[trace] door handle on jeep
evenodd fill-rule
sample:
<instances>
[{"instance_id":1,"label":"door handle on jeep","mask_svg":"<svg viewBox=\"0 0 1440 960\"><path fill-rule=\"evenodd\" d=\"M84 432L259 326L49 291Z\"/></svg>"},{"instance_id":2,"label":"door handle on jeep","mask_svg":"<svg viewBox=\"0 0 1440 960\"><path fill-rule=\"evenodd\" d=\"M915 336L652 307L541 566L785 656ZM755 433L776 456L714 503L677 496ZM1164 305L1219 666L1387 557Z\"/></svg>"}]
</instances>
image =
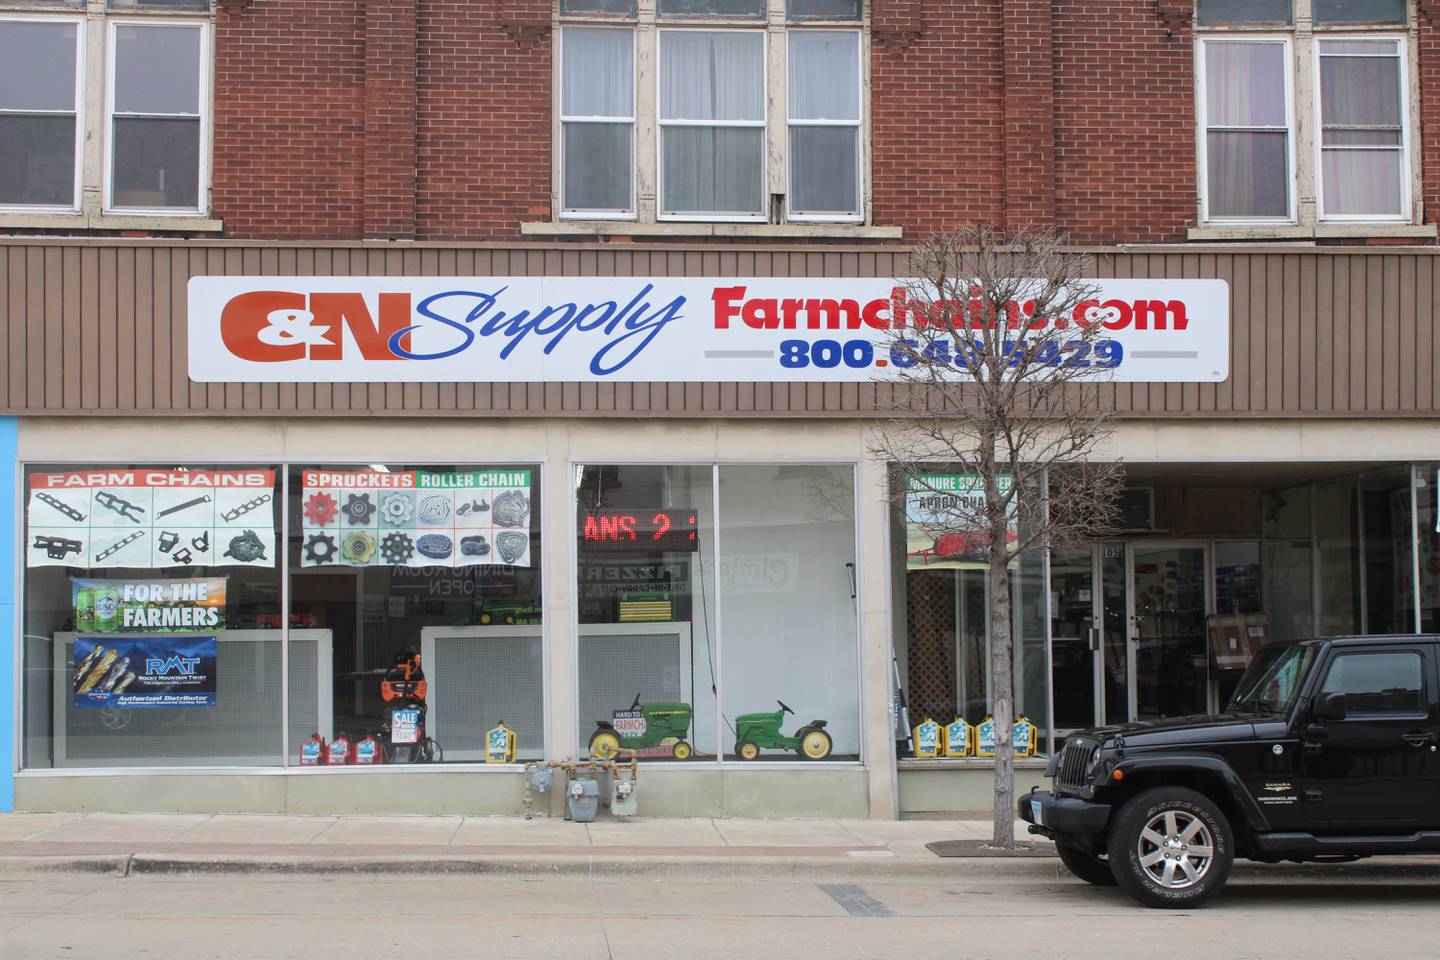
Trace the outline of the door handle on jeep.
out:
<instances>
[{"instance_id":1,"label":"door handle on jeep","mask_svg":"<svg viewBox=\"0 0 1440 960\"><path fill-rule=\"evenodd\" d=\"M1407 744L1417 748L1421 748L1430 744L1436 739L1435 734L1426 732L1412 732L1403 735L1402 738Z\"/></svg>"}]
</instances>

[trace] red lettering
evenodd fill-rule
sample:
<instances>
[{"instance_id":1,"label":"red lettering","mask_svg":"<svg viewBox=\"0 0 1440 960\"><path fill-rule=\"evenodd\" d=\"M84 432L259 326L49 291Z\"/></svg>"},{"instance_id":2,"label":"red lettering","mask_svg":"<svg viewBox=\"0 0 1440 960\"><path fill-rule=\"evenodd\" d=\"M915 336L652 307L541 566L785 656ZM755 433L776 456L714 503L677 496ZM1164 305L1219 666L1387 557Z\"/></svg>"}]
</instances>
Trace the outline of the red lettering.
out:
<instances>
[{"instance_id":1,"label":"red lettering","mask_svg":"<svg viewBox=\"0 0 1440 960\"><path fill-rule=\"evenodd\" d=\"M282 310L304 310L306 305L304 294L278 291L256 291L234 297L223 307L220 323L222 340L228 350L239 359L255 362L277 362L306 358L306 344L302 342L281 345L264 343L258 338L259 333L270 326L268 317L271 312Z\"/></svg>"},{"instance_id":2,"label":"red lettering","mask_svg":"<svg viewBox=\"0 0 1440 960\"><path fill-rule=\"evenodd\" d=\"M1133 305L1133 316L1136 329L1142 330L1149 329L1164 330L1168 329L1183 330L1188 329L1188 318L1184 301L1176 300L1165 301L1153 300L1136 300Z\"/></svg>"},{"instance_id":3,"label":"red lettering","mask_svg":"<svg viewBox=\"0 0 1440 960\"><path fill-rule=\"evenodd\" d=\"M383 293L379 295L379 323L373 319L363 297L357 293L313 293L310 298L310 307L317 325L328 328L328 343L316 343L311 347L310 358L314 360L338 360L342 358L344 340L342 326L348 327L362 357L367 360L399 360L387 345L391 337L409 325L412 317L409 293ZM408 350L408 334L401 344Z\"/></svg>"},{"instance_id":4,"label":"red lettering","mask_svg":"<svg viewBox=\"0 0 1440 960\"><path fill-rule=\"evenodd\" d=\"M712 293L712 301L714 305L714 324L716 329L728 329L731 318L737 315L739 309L734 302L743 298L747 288L743 286L716 287Z\"/></svg>"},{"instance_id":5,"label":"red lettering","mask_svg":"<svg viewBox=\"0 0 1440 960\"><path fill-rule=\"evenodd\" d=\"M755 329L775 329L779 327L780 319L777 310L777 302L773 299L752 299L745 301L741 313L742 318L746 325Z\"/></svg>"},{"instance_id":6,"label":"red lettering","mask_svg":"<svg viewBox=\"0 0 1440 960\"><path fill-rule=\"evenodd\" d=\"M867 302L864 307L862 315L865 324L875 329L886 330L889 326L889 317L881 317L881 312L890 308L890 301L883 299L875 299Z\"/></svg>"}]
</instances>

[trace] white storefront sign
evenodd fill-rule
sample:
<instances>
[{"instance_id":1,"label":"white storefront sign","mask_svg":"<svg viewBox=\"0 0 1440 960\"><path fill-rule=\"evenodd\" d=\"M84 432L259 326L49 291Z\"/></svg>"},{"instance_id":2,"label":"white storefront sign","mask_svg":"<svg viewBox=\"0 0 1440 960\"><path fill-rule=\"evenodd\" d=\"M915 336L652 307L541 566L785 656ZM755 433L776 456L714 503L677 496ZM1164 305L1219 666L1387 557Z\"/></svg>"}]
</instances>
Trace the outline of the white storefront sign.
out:
<instances>
[{"instance_id":1,"label":"white storefront sign","mask_svg":"<svg viewBox=\"0 0 1440 960\"><path fill-rule=\"evenodd\" d=\"M901 280L831 278L371 277L195 277L189 282L189 371L198 382L492 382L629 381L860 382L884 379L913 359L903 348L892 350L897 334L925 323ZM1095 379L1119 382L1219 382L1229 376L1229 289L1223 280L1109 279L1085 282L1098 291L1067 317L1030 319L1029 323L1074 329L1100 324L1102 336L1067 342L1051 362L1086 368ZM1016 303L1007 313L1031 317L1034 304Z\"/></svg>"}]
</instances>

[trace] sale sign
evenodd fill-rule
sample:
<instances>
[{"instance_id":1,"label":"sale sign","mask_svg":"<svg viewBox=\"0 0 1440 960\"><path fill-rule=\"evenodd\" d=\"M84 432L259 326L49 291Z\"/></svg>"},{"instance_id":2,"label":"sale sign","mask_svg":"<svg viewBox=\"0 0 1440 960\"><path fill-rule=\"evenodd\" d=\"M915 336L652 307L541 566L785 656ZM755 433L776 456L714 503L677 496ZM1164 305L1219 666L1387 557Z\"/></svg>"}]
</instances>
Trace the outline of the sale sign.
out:
<instances>
[{"instance_id":1,"label":"sale sign","mask_svg":"<svg viewBox=\"0 0 1440 960\"><path fill-rule=\"evenodd\" d=\"M945 320L914 298L914 281L872 278L378 277L195 277L189 281L189 371L199 382L571 382L575 381L766 382L862 382L895 377L917 362L905 332L939 323L1006 326L1020 342L1031 330L1058 330L1053 364L1077 369L1083 378L1117 382L1218 382L1229 376L1229 289L1223 280L1113 279L1081 281L1089 295L1064 316L1044 316L1026 299L987 311L978 299L944 305ZM963 380L965 356L937 358Z\"/></svg>"}]
</instances>

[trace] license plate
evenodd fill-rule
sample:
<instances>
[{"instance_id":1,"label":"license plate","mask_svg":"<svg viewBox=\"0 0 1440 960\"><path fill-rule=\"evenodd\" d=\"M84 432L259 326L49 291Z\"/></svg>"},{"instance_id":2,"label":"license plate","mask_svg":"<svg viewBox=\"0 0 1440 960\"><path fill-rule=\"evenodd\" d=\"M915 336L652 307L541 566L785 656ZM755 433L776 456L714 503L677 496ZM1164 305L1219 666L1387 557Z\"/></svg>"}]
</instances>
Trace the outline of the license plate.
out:
<instances>
[{"instance_id":1,"label":"license plate","mask_svg":"<svg viewBox=\"0 0 1440 960\"><path fill-rule=\"evenodd\" d=\"M391 742L399 744L410 744L418 742L418 728L420 713L418 709L405 709L392 712L391 733Z\"/></svg>"},{"instance_id":2,"label":"license plate","mask_svg":"<svg viewBox=\"0 0 1440 960\"><path fill-rule=\"evenodd\" d=\"M1043 810L1041 801L1037 800L1031 800L1030 803L1033 820L1036 825L1043 825L1042 809Z\"/></svg>"}]
</instances>

